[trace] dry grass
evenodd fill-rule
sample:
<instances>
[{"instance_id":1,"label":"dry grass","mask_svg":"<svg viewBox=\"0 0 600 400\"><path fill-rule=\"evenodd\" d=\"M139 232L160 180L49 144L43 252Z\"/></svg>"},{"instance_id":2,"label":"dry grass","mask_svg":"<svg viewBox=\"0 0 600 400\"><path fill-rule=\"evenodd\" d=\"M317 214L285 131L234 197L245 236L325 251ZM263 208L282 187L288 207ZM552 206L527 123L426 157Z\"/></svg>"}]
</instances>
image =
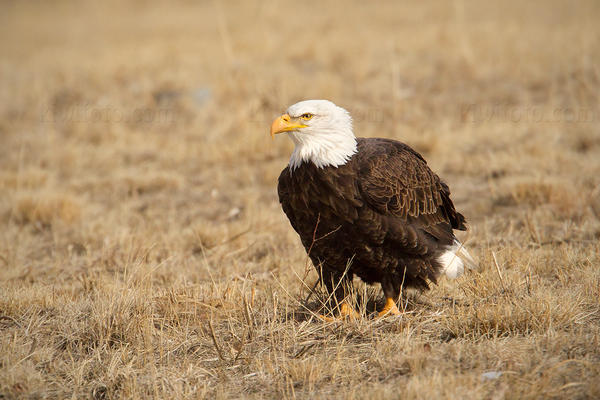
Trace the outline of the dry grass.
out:
<instances>
[{"instance_id":1,"label":"dry grass","mask_svg":"<svg viewBox=\"0 0 600 400\"><path fill-rule=\"evenodd\" d=\"M600 10L595 2L504 2L358 3L226 2L154 4L132 2L2 2L0 15L0 397L5 398L397 398L600 398L600 107L600 28ZM313 318L321 296L305 297L316 278L299 243L276 200L276 179L291 151L290 142L268 138L268 123L290 103L307 98L329 98L353 111L358 135L395 137L415 146L453 189L455 204L470 219L469 249L480 261L481 269L422 293L408 293L401 318L325 324ZM368 316L378 292L359 285L355 298Z\"/></svg>"}]
</instances>

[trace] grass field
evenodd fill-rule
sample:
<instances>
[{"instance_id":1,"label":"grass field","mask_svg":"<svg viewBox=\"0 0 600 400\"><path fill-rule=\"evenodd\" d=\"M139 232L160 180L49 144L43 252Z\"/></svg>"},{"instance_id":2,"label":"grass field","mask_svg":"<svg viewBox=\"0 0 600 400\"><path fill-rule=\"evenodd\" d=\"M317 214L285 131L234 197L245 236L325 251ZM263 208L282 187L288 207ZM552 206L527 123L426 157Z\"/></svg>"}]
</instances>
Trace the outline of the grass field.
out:
<instances>
[{"instance_id":1,"label":"grass field","mask_svg":"<svg viewBox=\"0 0 600 400\"><path fill-rule=\"evenodd\" d=\"M595 1L448 2L268 1L151 3L142 0L123 2L1 2L0 15L0 398L218 398L459 399L600 398L600 9ZM327 98L353 112L356 136L382 136L402 140L421 152L435 171L451 185L455 205L468 219L471 231L462 236L481 268L422 293L407 292L402 317L376 320L370 317L381 290L358 285L354 298L365 313L364 320L324 323L314 317L321 295L308 296L317 276L278 203L275 183L292 150L291 140L269 137L270 122L294 102L311 98Z\"/></svg>"}]
</instances>

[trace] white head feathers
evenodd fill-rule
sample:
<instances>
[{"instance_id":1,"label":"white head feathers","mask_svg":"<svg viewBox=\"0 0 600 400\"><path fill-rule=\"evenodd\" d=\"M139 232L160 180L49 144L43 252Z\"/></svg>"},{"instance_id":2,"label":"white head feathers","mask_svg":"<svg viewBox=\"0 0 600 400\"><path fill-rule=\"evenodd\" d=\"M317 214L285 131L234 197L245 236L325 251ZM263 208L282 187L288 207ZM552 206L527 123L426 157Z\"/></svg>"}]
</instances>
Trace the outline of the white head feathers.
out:
<instances>
[{"instance_id":1,"label":"white head feathers","mask_svg":"<svg viewBox=\"0 0 600 400\"><path fill-rule=\"evenodd\" d=\"M345 164L348 160L357 150L357 143L352 128L352 119L348 111L327 100L307 100L296 103L288 108L287 113L293 120L308 114L309 119L302 118L302 127L288 132L290 137L296 145L290 159L290 167L293 171L304 162L313 162L317 167L322 168L328 166L337 166Z\"/></svg>"}]
</instances>

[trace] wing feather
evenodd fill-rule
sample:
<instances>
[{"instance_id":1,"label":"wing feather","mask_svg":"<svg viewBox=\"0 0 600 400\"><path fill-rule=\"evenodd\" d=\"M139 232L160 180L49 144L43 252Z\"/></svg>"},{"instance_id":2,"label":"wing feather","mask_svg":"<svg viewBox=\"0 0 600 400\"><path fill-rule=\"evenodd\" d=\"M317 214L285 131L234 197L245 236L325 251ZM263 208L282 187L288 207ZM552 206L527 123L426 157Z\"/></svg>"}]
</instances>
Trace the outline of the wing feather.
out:
<instances>
[{"instance_id":1,"label":"wing feather","mask_svg":"<svg viewBox=\"0 0 600 400\"><path fill-rule=\"evenodd\" d=\"M466 229L464 217L456 211L450 197L450 189L429 167L421 155L403 143L387 139L368 139L361 148L359 163L359 186L360 194L364 202L387 220L388 230L395 239L401 244L422 254L427 251L428 243L433 238L446 242L452 243L452 229Z\"/></svg>"}]
</instances>

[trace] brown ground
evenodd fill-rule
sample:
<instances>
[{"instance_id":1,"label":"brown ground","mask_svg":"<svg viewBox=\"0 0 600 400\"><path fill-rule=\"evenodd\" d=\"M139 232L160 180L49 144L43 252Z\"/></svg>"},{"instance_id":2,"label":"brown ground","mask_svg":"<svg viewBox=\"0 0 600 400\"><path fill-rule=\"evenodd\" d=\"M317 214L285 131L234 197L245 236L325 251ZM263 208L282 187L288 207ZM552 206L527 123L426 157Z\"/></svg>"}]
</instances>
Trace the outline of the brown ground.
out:
<instances>
[{"instance_id":1,"label":"brown ground","mask_svg":"<svg viewBox=\"0 0 600 400\"><path fill-rule=\"evenodd\" d=\"M181 2L157 5L146 2L4 2L0 13L0 398L380 398L600 398L600 63L600 7L594 2L391 2ZM424 294L408 293L405 314L395 319L371 320L372 300L364 308L365 320L325 324L312 317L320 296L305 297L316 277L276 198L276 179L291 153L291 141L267 136L270 121L292 103L305 98L328 98L352 111L357 135L394 137L413 145L451 186L456 207L466 215L472 228L465 241L482 266L456 281L444 281ZM381 292L359 286L357 299L376 300Z\"/></svg>"}]
</instances>

